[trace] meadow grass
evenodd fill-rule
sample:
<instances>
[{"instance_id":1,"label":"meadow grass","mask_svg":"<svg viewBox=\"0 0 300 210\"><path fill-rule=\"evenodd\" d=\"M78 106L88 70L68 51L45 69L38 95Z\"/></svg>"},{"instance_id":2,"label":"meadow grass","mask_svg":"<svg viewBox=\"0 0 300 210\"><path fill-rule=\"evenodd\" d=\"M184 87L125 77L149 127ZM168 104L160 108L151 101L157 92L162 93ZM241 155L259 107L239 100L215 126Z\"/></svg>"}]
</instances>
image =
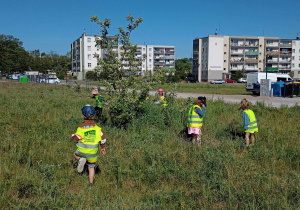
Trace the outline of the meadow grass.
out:
<instances>
[{"instance_id":1,"label":"meadow grass","mask_svg":"<svg viewBox=\"0 0 300 210\"><path fill-rule=\"evenodd\" d=\"M44 209L175 209L183 208L190 209L202 208L207 209L299 209L300 185L300 125L298 121L300 107L267 108L261 103L250 106L257 116L260 131L256 137L256 144L247 151L244 147L244 140L241 132L242 122L242 114L238 110L238 104L227 104L221 101L207 101L207 111L204 118L203 143L201 147L193 146L186 137L186 127L187 113L193 101L180 99L170 102L168 108L163 110L150 101L146 103L144 112L125 129L121 129L111 126L108 114L104 107L104 116L108 120L101 126L108 140L107 154L99 157L98 162L101 172L96 174L94 187L89 187L87 174L79 175L76 171L76 162L73 157L76 147L70 136L82 122L81 108L87 103L96 104L93 100L86 98L91 93L88 89L36 84L0 83L0 131L2 139L0 146L0 205L2 209L23 209L27 208Z\"/></svg>"},{"instance_id":2,"label":"meadow grass","mask_svg":"<svg viewBox=\"0 0 300 210\"><path fill-rule=\"evenodd\" d=\"M245 84L219 84L199 83L177 83L173 84L171 83L169 84L159 85L159 88L161 88L166 91L170 91L174 89L175 86L176 91L181 92L195 93L204 94L214 94L235 95L248 95L253 93L251 92L247 92L246 89ZM156 90L157 88L156 87L152 90Z\"/></svg>"}]
</instances>

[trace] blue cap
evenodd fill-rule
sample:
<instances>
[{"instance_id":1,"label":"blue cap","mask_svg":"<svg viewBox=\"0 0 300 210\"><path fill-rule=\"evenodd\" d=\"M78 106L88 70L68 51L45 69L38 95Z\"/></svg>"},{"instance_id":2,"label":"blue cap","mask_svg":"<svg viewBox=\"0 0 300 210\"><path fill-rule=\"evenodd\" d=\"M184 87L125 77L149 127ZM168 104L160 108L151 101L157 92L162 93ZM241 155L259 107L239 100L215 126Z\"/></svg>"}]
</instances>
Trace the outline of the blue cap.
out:
<instances>
[{"instance_id":1,"label":"blue cap","mask_svg":"<svg viewBox=\"0 0 300 210\"><path fill-rule=\"evenodd\" d=\"M85 117L94 117L95 115L95 110L93 106L88 104L86 105L81 109L82 113Z\"/></svg>"}]
</instances>

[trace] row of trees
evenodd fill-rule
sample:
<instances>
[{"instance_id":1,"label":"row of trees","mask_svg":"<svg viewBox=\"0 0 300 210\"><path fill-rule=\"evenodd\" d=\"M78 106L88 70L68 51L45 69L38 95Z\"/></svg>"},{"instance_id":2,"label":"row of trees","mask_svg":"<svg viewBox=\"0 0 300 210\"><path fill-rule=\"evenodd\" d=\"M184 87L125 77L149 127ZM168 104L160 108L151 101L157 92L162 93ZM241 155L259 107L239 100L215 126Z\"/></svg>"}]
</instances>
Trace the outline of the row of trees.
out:
<instances>
[{"instance_id":1,"label":"row of trees","mask_svg":"<svg viewBox=\"0 0 300 210\"><path fill-rule=\"evenodd\" d=\"M67 71L71 70L71 64L70 53L66 54L68 55L61 56L52 51L49 53L42 52L42 53L38 50L27 52L23 47L23 42L16 38L10 35L6 35L2 34L0 37L0 70L2 73L11 74L14 72L23 72L32 70L33 71L38 71L42 73L46 73L46 70L52 70L58 74L65 75Z\"/></svg>"}]
</instances>

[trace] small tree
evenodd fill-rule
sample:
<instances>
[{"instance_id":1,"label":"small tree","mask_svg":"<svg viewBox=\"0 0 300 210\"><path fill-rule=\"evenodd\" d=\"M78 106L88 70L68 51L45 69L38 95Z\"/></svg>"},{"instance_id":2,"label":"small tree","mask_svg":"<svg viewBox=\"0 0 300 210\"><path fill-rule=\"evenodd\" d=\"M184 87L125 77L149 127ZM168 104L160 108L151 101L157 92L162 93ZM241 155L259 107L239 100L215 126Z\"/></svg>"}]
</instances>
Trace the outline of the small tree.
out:
<instances>
[{"instance_id":1,"label":"small tree","mask_svg":"<svg viewBox=\"0 0 300 210\"><path fill-rule=\"evenodd\" d=\"M118 34L113 37L108 36L108 30L111 24L110 20L106 18L104 22L99 20L97 16L91 17L91 21L97 23L100 27L101 34L99 39L96 41L96 45L100 47L103 51L103 56L99 58L99 55L96 54L93 56L98 57L99 67L95 69L98 75L98 79L103 81L106 88L109 100L107 105L109 114L111 118L111 122L115 125L121 127L125 126L141 112L142 105L149 94L150 87L159 79L156 79L157 74L152 75L150 72L145 72L145 77L138 76L142 74L139 70L143 60L137 61L135 55L137 51L137 45L131 44L130 37L132 33L144 20L140 17L136 19L129 14L127 17L128 24L126 28L122 27L118 27ZM120 45L120 54L116 53L115 49ZM145 82L145 80L151 76L151 82Z\"/></svg>"}]
</instances>

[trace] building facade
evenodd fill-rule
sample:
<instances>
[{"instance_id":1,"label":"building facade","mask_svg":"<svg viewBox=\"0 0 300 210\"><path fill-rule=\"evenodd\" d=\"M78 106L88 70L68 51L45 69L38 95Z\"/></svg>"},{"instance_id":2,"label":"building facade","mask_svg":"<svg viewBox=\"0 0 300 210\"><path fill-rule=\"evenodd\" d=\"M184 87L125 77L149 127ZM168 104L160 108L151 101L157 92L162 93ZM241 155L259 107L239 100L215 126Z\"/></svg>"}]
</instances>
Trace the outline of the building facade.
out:
<instances>
[{"instance_id":1,"label":"building facade","mask_svg":"<svg viewBox=\"0 0 300 210\"><path fill-rule=\"evenodd\" d=\"M73 75L77 75L77 79L80 80L85 79L85 75L87 71L92 71L99 65L98 60L94 55L97 54L101 58L105 57L105 52L99 47L101 46L96 46L96 40L101 38L99 35L87 35L83 32L82 36L72 43L71 46L72 71ZM142 65L137 68L141 71L140 73L142 74L147 71L154 71L158 67L165 67L169 69L175 69L175 46L144 45L137 45L137 51L135 54L136 61L142 61ZM113 46L113 50L118 56L120 58L121 45L117 43ZM126 60L122 63L126 66ZM110 39L114 39L113 35Z\"/></svg>"},{"instance_id":2,"label":"building facade","mask_svg":"<svg viewBox=\"0 0 300 210\"><path fill-rule=\"evenodd\" d=\"M296 58L300 52L299 39L295 40L289 39L279 39L279 37L247 36L225 36L216 34L201 38L197 38L193 40L193 71L192 73L195 79L199 81L209 81L217 79L224 79L229 78L238 71L241 71L245 74L252 72L261 72L266 71L282 73L289 73L293 72L294 77L298 77L299 63L296 63Z\"/></svg>"}]
</instances>

